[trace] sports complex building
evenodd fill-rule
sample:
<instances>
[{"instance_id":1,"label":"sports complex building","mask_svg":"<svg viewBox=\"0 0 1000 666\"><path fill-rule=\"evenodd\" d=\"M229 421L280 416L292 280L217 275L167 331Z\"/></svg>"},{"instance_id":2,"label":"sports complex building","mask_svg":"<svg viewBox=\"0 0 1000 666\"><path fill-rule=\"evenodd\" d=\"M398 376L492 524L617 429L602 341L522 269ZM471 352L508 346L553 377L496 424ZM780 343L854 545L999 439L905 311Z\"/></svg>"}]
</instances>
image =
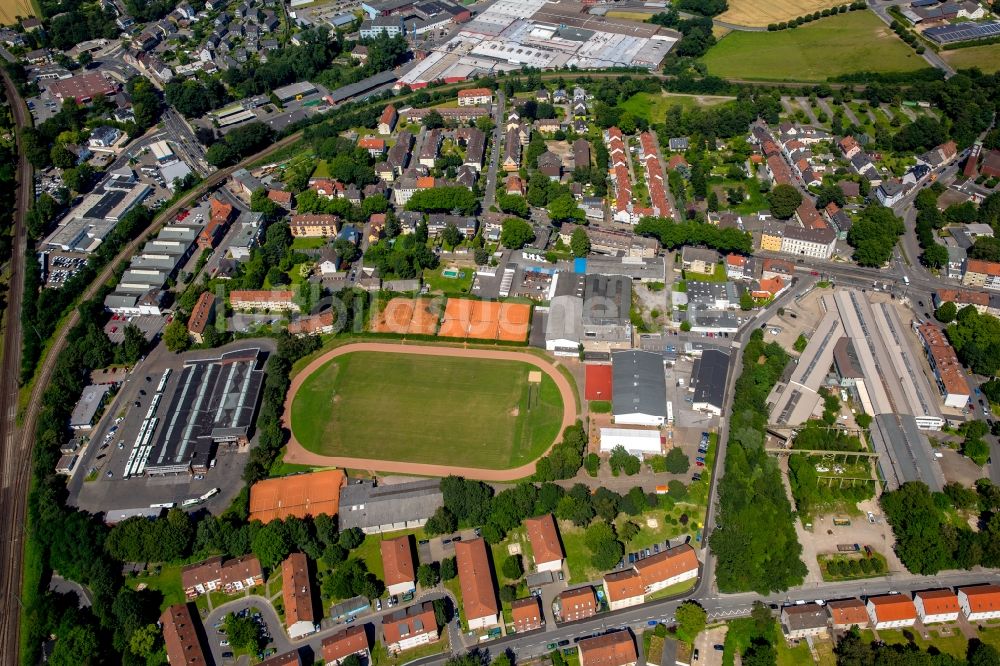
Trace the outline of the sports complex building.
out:
<instances>
[{"instance_id":1,"label":"sports complex building","mask_svg":"<svg viewBox=\"0 0 1000 666\"><path fill-rule=\"evenodd\" d=\"M455 37L431 51L418 65L400 79L398 84L420 89L433 81L452 82L529 67L541 69L555 69L574 66L581 69L619 67L647 67L654 70L681 36L677 33L655 25L614 19L587 13L588 8L577 2L550 3L545 0L500 0L465 24Z\"/></svg>"},{"instance_id":2,"label":"sports complex building","mask_svg":"<svg viewBox=\"0 0 1000 666\"><path fill-rule=\"evenodd\" d=\"M207 471L211 467L217 446L223 444L246 446L252 433L264 378L264 354L257 347L223 353L220 357L188 360L179 372L164 371L133 445L125 471L125 476L145 475L164 475Z\"/></svg>"}]
</instances>

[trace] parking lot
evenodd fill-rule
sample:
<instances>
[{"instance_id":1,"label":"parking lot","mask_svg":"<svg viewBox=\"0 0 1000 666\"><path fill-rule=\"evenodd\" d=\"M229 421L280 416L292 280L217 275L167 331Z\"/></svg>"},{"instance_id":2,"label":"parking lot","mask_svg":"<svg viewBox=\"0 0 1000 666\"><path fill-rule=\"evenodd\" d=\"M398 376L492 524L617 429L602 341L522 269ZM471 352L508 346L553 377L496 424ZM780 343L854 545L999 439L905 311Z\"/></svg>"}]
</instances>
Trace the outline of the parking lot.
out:
<instances>
[{"instance_id":1,"label":"parking lot","mask_svg":"<svg viewBox=\"0 0 1000 666\"><path fill-rule=\"evenodd\" d=\"M82 268L87 264L87 256L80 253L54 251L41 253L45 258L45 286L49 288L59 288Z\"/></svg>"},{"instance_id":2,"label":"parking lot","mask_svg":"<svg viewBox=\"0 0 1000 666\"><path fill-rule=\"evenodd\" d=\"M142 508L153 504L172 503L179 505L185 500L199 497L217 487L218 494L192 508L206 508L217 513L229 505L242 486L242 472L254 442L244 451L221 444L216 450L214 466L205 473L123 478L124 471L146 413L152 403L157 386L167 367L176 374L182 367L185 359L196 357L210 358L236 347L247 347L245 341L220 349L176 355L159 345L128 375L115 398L108 404L101 419L88 434L91 443L79 453L79 459L69 482L69 504L97 513L117 509ZM274 345L270 340L262 340L255 343L267 351Z\"/></svg>"}]
</instances>

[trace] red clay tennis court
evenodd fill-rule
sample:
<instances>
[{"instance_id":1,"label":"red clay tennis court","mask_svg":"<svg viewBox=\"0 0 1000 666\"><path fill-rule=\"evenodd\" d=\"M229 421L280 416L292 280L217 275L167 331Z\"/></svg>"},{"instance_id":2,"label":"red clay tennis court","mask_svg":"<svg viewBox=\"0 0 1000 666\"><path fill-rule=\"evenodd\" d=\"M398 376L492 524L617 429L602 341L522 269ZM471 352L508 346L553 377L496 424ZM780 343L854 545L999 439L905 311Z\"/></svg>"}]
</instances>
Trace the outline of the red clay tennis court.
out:
<instances>
[{"instance_id":1,"label":"red clay tennis court","mask_svg":"<svg viewBox=\"0 0 1000 666\"><path fill-rule=\"evenodd\" d=\"M434 335L437 325L438 316L433 310L431 299L423 299L393 298L388 302L371 327L373 331L386 333Z\"/></svg>"},{"instance_id":2,"label":"red clay tennis court","mask_svg":"<svg viewBox=\"0 0 1000 666\"><path fill-rule=\"evenodd\" d=\"M521 341L527 339L530 314L530 306L522 304L511 304L492 301L476 301L465 299L449 299L438 335L443 337L466 338L486 340Z\"/></svg>"},{"instance_id":3,"label":"red clay tennis court","mask_svg":"<svg viewBox=\"0 0 1000 666\"><path fill-rule=\"evenodd\" d=\"M586 365L585 376L585 397L587 401L596 400L612 400L612 366L608 365Z\"/></svg>"},{"instance_id":4,"label":"red clay tennis court","mask_svg":"<svg viewBox=\"0 0 1000 666\"><path fill-rule=\"evenodd\" d=\"M503 341L524 341L528 338L531 309L529 305L513 303L502 303L499 314L499 325L496 339Z\"/></svg>"}]
</instances>

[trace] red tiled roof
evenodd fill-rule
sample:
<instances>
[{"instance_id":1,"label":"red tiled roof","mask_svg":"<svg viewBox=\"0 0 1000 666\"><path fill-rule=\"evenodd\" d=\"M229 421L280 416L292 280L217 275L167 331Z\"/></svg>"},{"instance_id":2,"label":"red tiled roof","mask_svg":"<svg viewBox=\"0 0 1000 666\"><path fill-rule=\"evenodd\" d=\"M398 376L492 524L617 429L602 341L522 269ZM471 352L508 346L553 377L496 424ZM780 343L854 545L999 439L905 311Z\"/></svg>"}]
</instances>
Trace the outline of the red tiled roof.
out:
<instances>
[{"instance_id":1,"label":"red tiled roof","mask_svg":"<svg viewBox=\"0 0 1000 666\"><path fill-rule=\"evenodd\" d=\"M286 626L291 626L300 621L312 622L316 620L313 608L311 586L308 571L308 562L304 553L292 553L282 564L282 589L286 619Z\"/></svg>"},{"instance_id":2,"label":"red tiled roof","mask_svg":"<svg viewBox=\"0 0 1000 666\"><path fill-rule=\"evenodd\" d=\"M398 642L407 637L429 633L437 634L437 626L433 606L429 601L422 604L411 606L391 614L383 618L382 625L385 643L390 645Z\"/></svg>"},{"instance_id":3,"label":"red tiled roof","mask_svg":"<svg viewBox=\"0 0 1000 666\"><path fill-rule=\"evenodd\" d=\"M193 309L188 321L188 329L191 334L199 334L203 333L211 318L211 314L215 301L215 297L210 291L205 291L200 296Z\"/></svg>"},{"instance_id":4,"label":"red tiled roof","mask_svg":"<svg viewBox=\"0 0 1000 666\"><path fill-rule=\"evenodd\" d=\"M960 588L960 592L965 594L968 600L970 611L974 613L996 611L1000 610L1000 585L992 584L987 584Z\"/></svg>"},{"instance_id":5,"label":"red tiled roof","mask_svg":"<svg viewBox=\"0 0 1000 666\"><path fill-rule=\"evenodd\" d=\"M409 536L401 536L396 538L382 541L380 546L385 576L385 582L387 586L415 581L414 560Z\"/></svg>"},{"instance_id":6,"label":"red tiled roof","mask_svg":"<svg viewBox=\"0 0 1000 666\"><path fill-rule=\"evenodd\" d=\"M605 591L608 597L609 601L617 601L630 598L644 596L645 592L643 581L639 574L632 570L620 571L622 572L608 573L604 575L604 581Z\"/></svg>"},{"instance_id":7,"label":"red tiled roof","mask_svg":"<svg viewBox=\"0 0 1000 666\"><path fill-rule=\"evenodd\" d=\"M251 302L290 303L294 298L294 292L290 290L235 290L230 293L230 299L231 303L244 302Z\"/></svg>"},{"instance_id":8,"label":"red tiled roof","mask_svg":"<svg viewBox=\"0 0 1000 666\"><path fill-rule=\"evenodd\" d=\"M537 628L542 624L542 614L540 608L539 600L534 595L526 598L514 600L511 604L511 616L516 629L520 632L527 631Z\"/></svg>"},{"instance_id":9,"label":"red tiled roof","mask_svg":"<svg viewBox=\"0 0 1000 666\"><path fill-rule=\"evenodd\" d=\"M831 601L827 603L828 611L832 620L833 624L838 626L853 625L864 626L868 624L870 619L867 613L865 605L857 598L850 599Z\"/></svg>"},{"instance_id":10,"label":"red tiled roof","mask_svg":"<svg viewBox=\"0 0 1000 666\"><path fill-rule=\"evenodd\" d=\"M922 602L925 615L939 615L953 613L957 613L960 609L957 596L951 589L937 589L936 590L922 591L915 594L915 598L919 598Z\"/></svg>"},{"instance_id":11,"label":"red tiled roof","mask_svg":"<svg viewBox=\"0 0 1000 666\"><path fill-rule=\"evenodd\" d=\"M875 616L878 622L889 622L903 620L916 619L916 609L911 599L905 595L898 594L896 595L882 595L873 597L869 597L868 602L875 607Z\"/></svg>"},{"instance_id":12,"label":"red tiled roof","mask_svg":"<svg viewBox=\"0 0 1000 666\"><path fill-rule=\"evenodd\" d=\"M525 520L526 527L536 566L542 563L562 560L564 556L563 548L560 542L555 520L551 513L542 516Z\"/></svg>"},{"instance_id":13,"label":"red tiled roof","mask_svg":"<svg viewBox=\"0 0 1000 666\"><path fill-rule=\"evenodd\" d=\"M198 634L190 608L187 604L177 604L167 608L160 617L168 660L173 664L187 666L207 666L208 662L199 639Z\"/></svg>"},{"instance_id":14,"label":"red tiled roof","mask_svg":"<svg viewBox=\"0 0 1000 666\"><path fill-rule=\"evenodd\" d=\"M467 541L454 544L463 603L467 619L472 620L498 614L499 609L485 541L481 537Z\"/></svg>"},{"instance_id":15,"label":"red tiled roof","mask_svg":"<svg viewBox=\"0 0 1000 666\"><path fill-rule=\"evenodd\" d=\"M322 640L323 659L327 663L345 658L351 655L368 649L368 638L363 626L355 626Z\"/></svg>"},{"instance_id":16,"label":"red tiled roof","mask_svg":"<svg viewBox=\"0 0 1000 666\"><path fill-rule=\"evenodd\" d=\"M991 276L996 276L1000 275L1000 262L993 262L975 259L968 259L966 263L966 272L980 273Z\"/></svg>"},{"instance_id":17,"label":"red tiled roof","mask_svg":"<svg viewBox=\"0 0 1000 666\"><path fill-rule=\"evenodd\" d=\"M629 631L619 631L596 637L584 639L579 642L579 646L581 666L622 666L637 662L637 654L635 644Z\"/></svg>"},{"instance_id":18,"label":"red tiled roof","mask_svg":"<svg viewBox=\"0 0 1000 666\"><path fill-rule=\"evenodd\" d=\"M978 292L969 290L939 289L936 293L938 299L941 303L948 302L953 302L959 305L968 304L977 305L985 307L989 306L990 299L989 294L982 292Z\"/></svg>"},{"instance_id":19,"label":"red tiled roof","mask_svg":"<svg viewBox=\"0 0 1000 666\"><path fill-rule=\"evenodd\" d=\"M488 88L474 88L462 90L458 92L458 97L469 97L492 96L492 90Z\"/></svg>"},{"instance_id":20,"label":"red tiled roof","mask_svg":"<svg viewBox=\"0 0 1000 666\"><path fill-rule=\"evenodd\" d=\"M677 547L660 552L635 563L635 569L638 573L644 586L647 587L693 570L697 571L699 563L693 548L686 543Z\"/></svg>"}]
</instances>

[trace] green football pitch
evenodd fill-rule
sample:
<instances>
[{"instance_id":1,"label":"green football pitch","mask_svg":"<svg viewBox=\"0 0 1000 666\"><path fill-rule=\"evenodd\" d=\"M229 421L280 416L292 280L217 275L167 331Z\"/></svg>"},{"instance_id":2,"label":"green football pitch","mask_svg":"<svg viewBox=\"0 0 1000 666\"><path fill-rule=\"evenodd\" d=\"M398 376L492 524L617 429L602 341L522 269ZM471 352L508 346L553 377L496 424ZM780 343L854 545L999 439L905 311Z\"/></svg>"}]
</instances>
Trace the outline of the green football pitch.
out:
<instances>
[{"instance_id":1,"label":"green football pitch","mask_svg":"<svg viewBox=\"0 0 1000 666\"><path fill-rule=\"evenodd\" d=\"M536 366L514 361L358 351L336 357L306 378L294 397L291 407L292 430L297 440L307 450L324 455L367 458L495 469L513 468L534 461L552 444L559 432L564 405L555 382L543 371L541 383L528 383L528 375Z\"/></svg>"}]
</instances>

